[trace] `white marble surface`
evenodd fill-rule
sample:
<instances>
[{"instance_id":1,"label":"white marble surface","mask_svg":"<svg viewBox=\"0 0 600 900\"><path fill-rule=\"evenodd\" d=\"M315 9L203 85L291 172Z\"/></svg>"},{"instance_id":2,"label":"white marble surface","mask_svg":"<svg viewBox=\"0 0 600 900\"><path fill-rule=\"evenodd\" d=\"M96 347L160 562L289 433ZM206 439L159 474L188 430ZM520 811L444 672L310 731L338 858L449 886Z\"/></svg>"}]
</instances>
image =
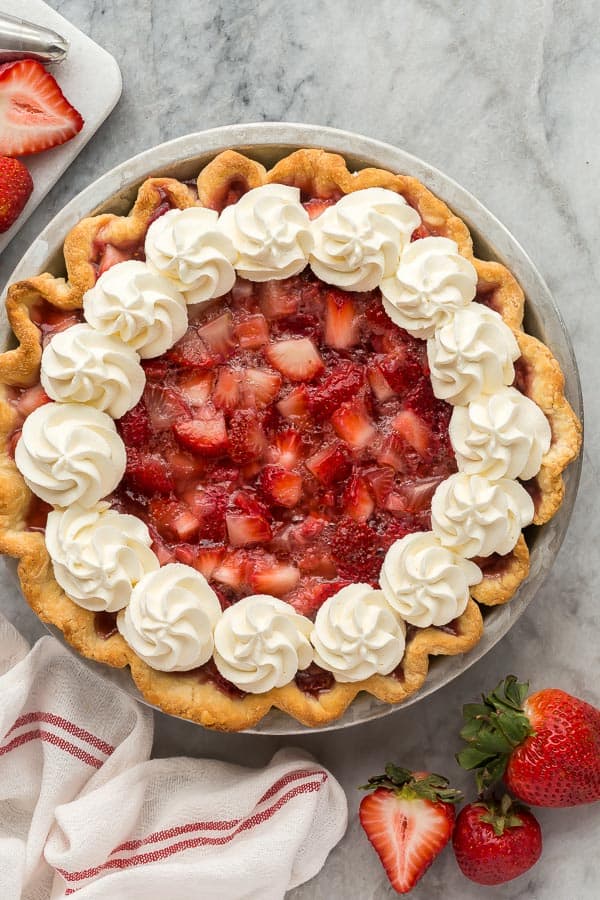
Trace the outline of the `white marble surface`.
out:
<instances>
[{"instance_id":1,"label":"white marble surface","mask_svg":"<svg viewBox=\"0 0 600 900\"><path fill-rule=\"evenodd\" d=\"M30 242L63 203L107 169L148 146L190 131L228 123L267 120L308 121L350 129L399 145L442 169L478 196L517 236L547 279L569 327L580 366L586 407L586 446L583 479L569 534L546 584L512 632L484 659L439 694L377 723L338 734L313 735L297 740L333 771L347 790L351 814L349 830L318 877L290 895L293 900L324 900L331 897L365 900L395 896L355 818L360 795L354 788L389 760L445 772L463 788L470 786L454 762L461 705L510 671L531 679L533 686L557 685L600 705L598 631L600 620L595 592L600 564L597 456L600 443L599 359L600 321L596 310L599 287L600 194L598 164L600 109L595 99L600 92L598 3L594 0L542 2L452 3L441 0L377 0L373 3L270 0L153 0L96 0L51 0L51 5L118 58L124 78L124 94L116 110L0 258L0 284L4 281ZM539 812L545 843L543 859L530 873L503 887L485 890L462 879L449 849L412 894L417 898L565 900L597 897L597 847L600 836L600 804L573 810ZM155 754L208 755L254 765L266 761L284 739L237 735L221 736L157 715ZM7 577L3 609L31 640L44 631Z\"/></svg>"}]
</instances>

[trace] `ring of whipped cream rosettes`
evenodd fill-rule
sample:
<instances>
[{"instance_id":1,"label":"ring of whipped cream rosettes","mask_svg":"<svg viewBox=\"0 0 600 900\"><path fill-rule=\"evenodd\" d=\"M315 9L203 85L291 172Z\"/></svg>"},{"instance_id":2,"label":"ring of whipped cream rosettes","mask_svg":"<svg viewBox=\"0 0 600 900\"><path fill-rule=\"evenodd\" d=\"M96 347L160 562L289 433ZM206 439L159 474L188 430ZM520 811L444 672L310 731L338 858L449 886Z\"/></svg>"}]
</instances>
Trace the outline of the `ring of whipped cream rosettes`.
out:
<instances>
[{"instance_id":1,"label":"ring of whipped cream rosettes","mask_svg":"<svg viewBox=\"0 0 600 900\"><path fill-rule=\"evenodd\" d=\"M421 216L397 192L369 187L346 195L311 220L302 205L298 188L272 183L252 189L220 213L203 207L170 210L151 224L145 240L146 262L124 261L107 270L83 296L84 322L55 335L42 353L41 384L54 402L39 407L26 419L15 453L16 464L32 492L55 508L48 517L45 539L58 584L74 602L91 611L118 612L117 627L127 643L150 667L165 672L192 670L212 658L221 675L246 693L262 693L290 683L298 671L315 662L341 682L355 682L394 671L404 656L406 623L419 628L447 625L465 612L472 587L483 577L473 558L509 554L535 514L532 499L519 481L535 477L551 442L550 426L540 407L513 387L515 360L521 355L513 332L498 313L474 301L478 274L451 239L432 236L410 242ZM280 599L265 595L248 596L223 611L215 593L200 572L179 562L160 567L145 523L133 516L116 512L103 499L115 489L125 472L126 452L113 422L140 401L146 379L139 360L161 355L181 338L187 329L187 304L206 303L229 292L238 274L251 282L284 279L301 272L307 264L322 281L349 291L381 290L385 311L397 325L426 342L434 395L454 405L449 431L459 470L437 487L431 504L432 531L411 534L393 544L383 560L379 591L366 584L350 584L324 602L313 623Z\"/></svg>"}]
</instances>

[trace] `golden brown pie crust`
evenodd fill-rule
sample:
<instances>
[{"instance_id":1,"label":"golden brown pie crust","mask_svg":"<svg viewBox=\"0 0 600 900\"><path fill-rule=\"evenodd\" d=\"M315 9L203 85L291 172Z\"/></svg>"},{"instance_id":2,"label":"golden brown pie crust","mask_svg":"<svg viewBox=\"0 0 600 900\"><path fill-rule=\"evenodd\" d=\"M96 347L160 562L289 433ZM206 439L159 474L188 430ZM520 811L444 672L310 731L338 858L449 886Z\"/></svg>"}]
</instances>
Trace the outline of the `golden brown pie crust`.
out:
<instances>
[{"instance_id":1,"label":"golden brown pie crust","mask_svg":"<svg viewBox=\"0 0 600 900\"><path fill-rule=\"evenodd\" d=\"M42 619L60 628L70 644L87 657L117 667L130 666L133 679L145 698L165 711L222 731L237 731L254 726L274 706L309 726L325 725L341 715L361 690L387 703L400 703L421 687L427 675L430 656L460 654L474 647L484 631L480 605L491 606L509 601L529 572L529 553L523 534L500 572L485 574L482 582L473 588L467 609L454 624L456 634L430 627L410 634L401 668L392 676L375 676L355 684L336 683L332 689L314 696L299 689L295 683L259 695L229 696L209 681L202 683L196 673L164 673L151 669L131 650L119 633L105 639L95 629L95 614L83 609L68 598L56 583L42 533L25 531L25 518L31 495L7 451L7 439L13 428L14 412L5 399L5 385L32 385L38 380L41 353L38 327L30 320L29 307L43 298L62 310L81 308L83 293L95 283L94 246L97 241L120 248L142 240L150 220L166 197L178 209L200 204L218 210L250 189L271 182L298 186L304 198L334 198L367 187L384 187L400 193L418 212L431 233L452 238L478 271L478 293L515 330L526 375L522 389L541 407L551 424L552 442L535 482L535 525L547 522L559 508L564 494L562 471L580 452L581 426L564 395L564 376L547 346L523 331L524 295L514 276L500 263L475 259L468 227L417 179L370 167L351 174L341 156L319 150L299 150L280 160L271 170L234 151L224 151L203 169L197 180L197 191L171 178L150 178L141 185L129 216L104 214L84 219L71 230L63 245L67 278L58 278L46 273L11 285L6 302L9 319L19 346L0 355L0 550L19 559L18 573L26 600Z\"/></svg>"}]
</instances>

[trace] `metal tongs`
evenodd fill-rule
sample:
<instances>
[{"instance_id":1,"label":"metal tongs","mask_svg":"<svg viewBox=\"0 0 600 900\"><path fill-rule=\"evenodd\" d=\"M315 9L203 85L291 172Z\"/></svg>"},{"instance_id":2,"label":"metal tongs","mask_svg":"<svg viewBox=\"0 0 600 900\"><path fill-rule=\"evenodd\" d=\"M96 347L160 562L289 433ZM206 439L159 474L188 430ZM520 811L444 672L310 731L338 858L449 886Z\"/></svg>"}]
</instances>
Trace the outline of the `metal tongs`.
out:
<instances>
[{"instance_id":1,"label":"metal tongs","mask_svg":"<svg viewBox=\"0 0 600 900\"><path fill-rule=\"evenodd\" d=\"M0 64L21 59L29 58L38 60L43 63L59 63L66 57L69 47L69 41L52 30L0 12Z\"/></svg>"}]
</instances>

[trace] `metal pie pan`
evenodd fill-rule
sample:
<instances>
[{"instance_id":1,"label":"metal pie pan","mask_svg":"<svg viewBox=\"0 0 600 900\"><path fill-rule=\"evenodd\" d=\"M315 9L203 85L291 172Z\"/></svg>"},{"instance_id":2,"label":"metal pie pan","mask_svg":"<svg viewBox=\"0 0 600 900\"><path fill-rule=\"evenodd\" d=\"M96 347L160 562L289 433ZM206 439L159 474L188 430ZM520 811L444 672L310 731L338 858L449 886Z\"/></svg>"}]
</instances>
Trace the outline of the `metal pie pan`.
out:
<instances>
[{"instance_id":1,"label":"metal pie pan","mask_svg":"<svg viewBox=\"0 0 600 900\"><path fill-rule=\"evenodd\" d=\"M353 133L317 126L283 123L260 123L226 126L180 137L141 153L109 171L74 198L41 232L11 275L8 283L48 271L58 275L64 274L62 247L66 234L81 218L101 212L128 213L139 185L147 176L166 175L182 179L192 178L218 153L231 147L269 166L293 150L302 147L321 148L343 154L350 169L376 166L417 177L467 223L473 237L477 257L503 262L518 279L527 296L526 329L549 345L565 373L567 396L580 419L583 411L580 382L572 347L559 311L541 275L517 241L476 198L438 170L398 148ZM566 497L557 515L545 527L528 529L527 539L531 552L531 573L509 604L484 611L485 633L474 649L460 656L432 658L428 677L423 688L398 707L385 704L368 694L360 694L342 717L322 728L309 729L278 710L273 710L249 733L284 735L335 730L397 713L443 687L485 655L508 631L525 610L547 576L567 530L576 495L581 467L581 456L565 471ZM82 658L84 663L105 679L145 704L127 669L120 670ZM0 324L4 347L11 341L3 305ZM49 625L49 630L68 647L60 631Z\"/></svg>"}]
</instances>

